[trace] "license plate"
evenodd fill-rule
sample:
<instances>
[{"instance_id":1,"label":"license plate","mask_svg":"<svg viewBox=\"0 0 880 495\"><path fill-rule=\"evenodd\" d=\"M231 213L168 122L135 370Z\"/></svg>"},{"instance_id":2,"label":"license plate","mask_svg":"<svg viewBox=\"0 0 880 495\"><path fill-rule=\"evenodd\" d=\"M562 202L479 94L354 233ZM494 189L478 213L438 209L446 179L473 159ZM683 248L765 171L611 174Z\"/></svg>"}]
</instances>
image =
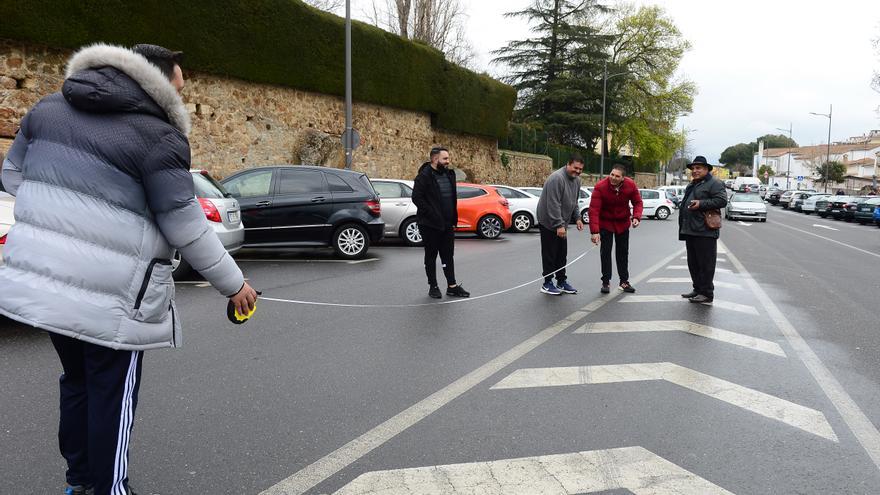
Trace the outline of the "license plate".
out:
<instances>
[{"instance_id":1,"label":"license plate","mask_svg":"<svg viewBox=\"0 0 880 495\"><path fill-rule=\"evenodd\" d=\"M841 211L840 209L832 209L831 212L833 213L837 213Z\"/></svg>"},{"instance_id":2,"label":"license plate","mask_svg":"<svg viewBox=\"0 0 880 495\"><path fill-rule=\"evenodd\" d=\"M230 223L235 223L239 222L239 218L240 212L238 211L231 211L229 212L228 213L228 219Z\"/></svg>"},{"instance_id":3,"label":"license plate","mask_svg":"<svg viewBox=\"0 0 880 495\"><path fill-rule=\"evenodd\" d=\"M742 213L745 215L754 215L757 213L753 212L749 212L747 211Z\"/></svg>"}]
</instances>

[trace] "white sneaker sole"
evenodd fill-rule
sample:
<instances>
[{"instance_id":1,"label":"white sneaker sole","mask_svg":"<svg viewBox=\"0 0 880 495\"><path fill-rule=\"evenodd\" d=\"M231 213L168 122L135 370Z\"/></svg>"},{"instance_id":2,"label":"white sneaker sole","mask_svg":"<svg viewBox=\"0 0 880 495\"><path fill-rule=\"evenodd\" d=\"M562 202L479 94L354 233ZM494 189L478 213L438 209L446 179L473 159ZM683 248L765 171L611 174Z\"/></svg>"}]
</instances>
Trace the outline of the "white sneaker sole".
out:
<instances>
[{"instance_id":1,"label":"white sneaker sole","mask_svg":"<svg viewBox=\"0 0 880 495\"><path fill-rule=\"evenodd\" d=\"M542 293L550 295L558 296L562 294L562 292L553 292L546 289L542 287L540 290Z\"/></svg>"}]
</instances>

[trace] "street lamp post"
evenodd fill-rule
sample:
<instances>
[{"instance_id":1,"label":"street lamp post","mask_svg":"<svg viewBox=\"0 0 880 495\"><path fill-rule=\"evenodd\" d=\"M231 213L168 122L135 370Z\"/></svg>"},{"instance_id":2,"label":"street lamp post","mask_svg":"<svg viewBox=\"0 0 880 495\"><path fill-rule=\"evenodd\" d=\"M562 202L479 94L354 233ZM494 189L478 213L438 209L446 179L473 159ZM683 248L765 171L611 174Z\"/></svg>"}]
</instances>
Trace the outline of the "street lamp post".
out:
<instances>
[{"instance_id":1,"label":"street lamp post","mask_svg":"<svg viewBox=\"0 0 880 495\"><path fill-rule=\"evenodd\" d=\"M352 138L353 134L352 125L352 99L351 40L351 23L350 0L346 0L345 42L345 131L344 135L345 157L345 169L351 169L353 158L353 145Z\"/></svg>"},{"instance_id":2,"label":"street lamp post","mask_svg":"<svg viewBox=\"0 0 880 495\"><path fill-rule=\"evenodd\" d=\"M833 107L830 103L829 108L829 113L825 114L812 112L809 114L826 117L829 121L828 128L827 159L826 162L825 177L825 181L824 179L825 187L825 193L827 193L827 185L830 173L830 146L831 134L832 112Z\"/></svg>"},{"instance_id":3,"label":"street lamp post","mask_svg":"<svg viewBox=\"0 0 880 495\"><path fill-rule=\"evenodd\" d=\"M792 139L792 124L791 122L788 130L790 142L789 141L788 162L786 177L786 190L790 190L790 173L791 157L792 151L791 153ZM785 131L785 129L781 128L775 128L781 131Z\"/></svg>"},{"instance_id":4,"label":"street lamp post","mask_svg":"<svg viewBox=\"0 0 880 495\"><path fill-rule=\"evenodd\" d=\"M607 80L613 77L630 73L629 71L608 75L607 70L607 61L604 62L603 83L602 119L602 126L600 150L600 176L604 176L604 157L606 145L606 106Z\"/></svg>"}]
</instances>

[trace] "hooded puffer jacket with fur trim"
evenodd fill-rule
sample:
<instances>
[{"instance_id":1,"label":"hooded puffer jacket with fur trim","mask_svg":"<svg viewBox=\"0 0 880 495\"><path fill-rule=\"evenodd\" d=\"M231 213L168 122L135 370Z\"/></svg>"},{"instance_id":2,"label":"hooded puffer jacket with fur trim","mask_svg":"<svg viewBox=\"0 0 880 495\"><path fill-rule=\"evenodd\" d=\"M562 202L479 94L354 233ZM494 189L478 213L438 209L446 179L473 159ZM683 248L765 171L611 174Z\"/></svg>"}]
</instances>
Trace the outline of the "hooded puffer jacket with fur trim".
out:
<instances>
[{"instance_id":1,"label":"hooded puffer jacket with fur trim","mask_svg":"<svg viewBox=\"0 0 880 495\"><path fill-rule=\"evenodd\" d=\"M238 293L244 282L242 273L216 237L195 197L190 169L189 118L179 94L157 67L129 49L100 44L84 48L70 59L62 91L43 98L25 117L3 164L2 180L7 190L16 197L15 223L8 234L0 276L0 314L46 330L115 349L136 350L180 346L180 319L175 310L170 260L175 249L224 296Z\"/></svg>"}]
</instances>

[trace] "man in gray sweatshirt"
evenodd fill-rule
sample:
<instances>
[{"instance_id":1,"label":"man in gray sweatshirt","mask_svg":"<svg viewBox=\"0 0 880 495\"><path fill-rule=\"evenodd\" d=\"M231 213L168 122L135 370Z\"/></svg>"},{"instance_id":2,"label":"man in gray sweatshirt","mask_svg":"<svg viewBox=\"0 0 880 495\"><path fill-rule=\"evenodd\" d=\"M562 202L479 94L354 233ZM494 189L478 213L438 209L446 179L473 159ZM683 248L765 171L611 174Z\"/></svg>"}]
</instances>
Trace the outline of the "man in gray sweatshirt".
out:
<instances>
[{"instance_id":1,"label":"man in gray sweatshirt","mask_svg":"<svg viewBox=\"0 0 880 495\"><path fill-rule=\"evenodd\" d=\"M566 166L554 171L545 182L537 207L537 216L541 238L543 272L545 280L540 292L551 295L576 294L577 290L567 282L565 269L563 269L567 262L567 227L569 223L575 222L579 231L583 231L584 225L578 214L578 201L580 186L580 175L583 171L584 165L583 158L573 154ZM554 271L557 283L553 284Z\"/></svg>"}]
</instances>

